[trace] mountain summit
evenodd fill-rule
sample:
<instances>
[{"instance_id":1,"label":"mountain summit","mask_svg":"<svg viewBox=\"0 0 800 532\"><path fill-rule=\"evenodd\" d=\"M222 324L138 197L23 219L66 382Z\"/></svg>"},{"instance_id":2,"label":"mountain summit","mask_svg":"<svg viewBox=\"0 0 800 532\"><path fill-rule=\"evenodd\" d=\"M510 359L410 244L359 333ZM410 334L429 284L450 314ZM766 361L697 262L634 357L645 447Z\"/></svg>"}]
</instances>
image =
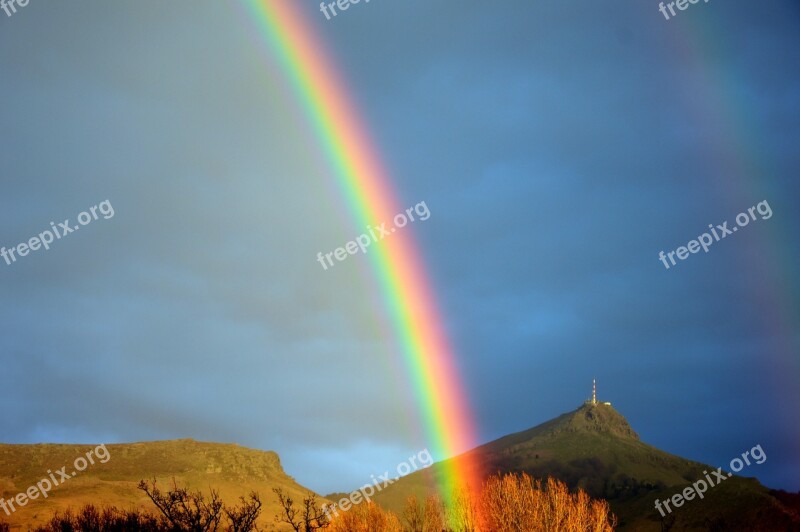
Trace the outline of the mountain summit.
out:
<instances>
[{"instance_id":1,"label":"mountain summit","mask_svg":"<svg viewBox=\"0 0 800 532\"><path fill-rule=\"evenodd\" d=\"M607 403L594 404L587 402L574 411L566 413L550 421L528 430L499 439L494 444L502 442L506 443L514 440L527 441L537 437L555 437L561 434L594 434L614 436L625 439L639 441L639 436L631 427L627 420Z\"/></svg>"},{"instance_id":2,"label":"mountain summit","mask_svg":"<svg viewBox=\"0 0 800 532\"><path fill-rule=\"evenodd\" d=\"M487 474L525 472L537 478L554 477L565 482L572 488L582 488L592 497L606 499L619 519L619 530L663 531L672 528L677 530L800 530L800 515L796 503L791 507L785 494L768 490L756 480L735 476L709 489L703 500L693 500L663 518L655 508L655 500L669 498L716 468L669 454L643 442L624 417L610 405L592 399L571 411L530 429L503 437L474 449L450 460L478 459ZM400 511L407 496L413 493L421 497L445 477L445 469L438 464L400 479L376 496L377 503L395 511Z\"/></svg>"}]
</instances>

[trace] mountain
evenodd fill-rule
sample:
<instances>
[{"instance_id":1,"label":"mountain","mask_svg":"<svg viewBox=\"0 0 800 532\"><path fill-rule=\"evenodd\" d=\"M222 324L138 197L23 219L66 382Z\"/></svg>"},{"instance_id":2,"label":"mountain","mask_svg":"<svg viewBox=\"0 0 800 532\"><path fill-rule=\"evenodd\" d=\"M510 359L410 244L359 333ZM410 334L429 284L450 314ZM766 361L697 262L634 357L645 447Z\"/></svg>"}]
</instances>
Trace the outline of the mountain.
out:
<instances>
[{"instance_id":1,"label":"mountain","mask_svg":"<svg viewBox=\"0 0 800 532\"><path fill-rule=\"evenodd\" d=\"M655 507L655 499L665 500L709 474L717 468L669 454L641 441L625 418L608 404L587 402L578 408L528 430L506 436L476 448L451 460L472 463L476 460L486 473L525 472L536 477L554 476L573 488L580 487L592 496L608 500L619 521L619 530L655 531L670 530L800 530L800 507L797 496L768 490L755 479L733 476L708 489L702 500L696 497L662 517ZM375 501L390 510L401 511L406 497L413 493L420 497L425 495L443 475L445 462L441 462L402 478L376 495Z\"/></svg>"},{"instance_id":2,"label":"mountain","mask_svg":"<svg viewBox=\"0 0 800 532\"><path fill-rule=\"evenodd\" d=\"M87 503L98 505L115 505L121 508L137 507L155 511L153 504L136 486L140 480L156 478L160 487L170 489L173 477L178 485L201 491L207 496L212 488L218 491L223 501L232 504L239 504L239 497L254 491L259 493L264 504L260 524L272 523L279 506L271 488L281 488L295 500L300 500L310 492L285 473L275 452L254 450L233 444L206 443L185 439L181 440L111 445L105 446L107 454L101 450L93 454L94 464L77 463L84 471L76 472L73 464L97 446L52 444L18 445L0 444L0 497L8 501L49 476L47 472L52 470L55 480L62 483L50 491L46 499L38 495L9 516L0 507L0 521L10 523L13 531L22 525L34 525L46 522L55 510L63 510L70 506L77 508ZM76 474L63 480L58 470L67 465L66 474Z\"/></svg>"},{"instance_id":3,"label":"mountain","mask_svg":"<svg viewBox=\"0 0 800 532\"><path fill-rule=\"evenodd\" d=\"M771 491L752 478L734 476L707 490L702 500L694 498L663 518L654 507L655 499L666 500L717 469L667 453L641 441L626 419L609 405L587 403L574 410L528 430L500 438L450 460L479 463L487 474L524 471L536 477L554 476L574 488L581 487L592 496L607 499L620 520L620 529L642 531L681 530L800 530L800 495ZM173 477L178 484L207 494L214 487L226 503L237 504L238 498L256 490L264 503L260 527L269 527L279 508L271 489L278 486L298 502L310 492L285 473L276 453L245 448L234 444L203 443L191 440L106 445L107 454L95 452L92 464L72 476L77 459L98 448L91 445L0 445L0 497L9 501L52 473L56 479L64 465L66 478L44 498L32 500L9 517L0 508L0 521L10 522L19 531L26 525L44 523L56 509L77 508L87 503L154 510L152 503L136 486L139 480L157 478L161 488L170 488ZM425 495L443 475L448 462L440 462L395 481L374 496L377 503L399 513L408 494ZM742 472L757 471L754 464Z\"/></svg>"}]
</instances>

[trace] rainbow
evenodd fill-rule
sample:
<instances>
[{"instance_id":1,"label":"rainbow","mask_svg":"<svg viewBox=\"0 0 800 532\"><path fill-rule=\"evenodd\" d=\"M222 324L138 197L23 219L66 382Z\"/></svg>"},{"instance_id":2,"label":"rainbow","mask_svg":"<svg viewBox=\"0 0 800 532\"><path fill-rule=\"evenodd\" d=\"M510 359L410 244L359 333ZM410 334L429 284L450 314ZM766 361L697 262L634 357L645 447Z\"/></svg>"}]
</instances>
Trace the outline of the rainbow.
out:
<instances>
[{"instance_id":1,"label":"rainbow","mask_svg":"<svg viewBox=\"0 0 800 532\"><path fill-rule=\"evenodd\" d=\"M345 201L358 227L374 226L390 220L404 209L398 204L389 176L357 110L348 97L347 87L334 68L332 61L299 10L297 0L242 0L256 22L260 35L278 61L306 115L337 181ZM372 247L368 254L387 306L387 311L402 350L403 362L412 383L428 448L436 460L451 458L475 446L476 440L470 409L460 379L455 356L446 336L437 305L416 246L409 231L401 231ZM440 495L448 501L455 486L479 487L482 480L479 467L467 459L447 460L441 465L444 473L437 480Z\"/></svg>"},{"instance_id":2,"label":"rainbow","mask_svg":"<svg viewBox=\"0 0 800 532\"><path fill-rule=\"evenodd\" d=\"M764 199L773 202L772 191L762 185L765 176L776 171L762 147L761 121L754 115L752 106L743 96L740 80L753 74L742 70L742 64L731 52L736 50L740 37L727 28L725 15L718 11L714 13L706 8L718 9L723 5L709 3L704 11L668 22L670 30L669 48L670 60L679 60L686 74L671 90L678 95L697 120L713 131L704 150L709 184L722 211L732 218L741 207ZM751 250L741 252L742 261L749 262L748 269L757 273L752 277L758 280L757 298L751 302L756 308L771 309L764 314L764 335L769 339L766 366L774 384L770 387L776 404L800 404L800 392L797 387L797 350L792 341L800 315L800 309L790 296L798 282L793 270L795 265L785 252L786 246L780 242L790 242L788 227L783 228L777 220L770 225L770 239L758 243L754 238ZM770 3L770 10L776 10L788 20L798 19L800 9L796 4L788 1ZM791 408L779 408L775 414L795 434L796 419ZM641 3L636 6L642 10L641 17L653 16L653 4ZM800 438L794 437L794 448L800 448ZM765 256L770 257L768 261L754 260Z\"/></svg>"}]
</instances>

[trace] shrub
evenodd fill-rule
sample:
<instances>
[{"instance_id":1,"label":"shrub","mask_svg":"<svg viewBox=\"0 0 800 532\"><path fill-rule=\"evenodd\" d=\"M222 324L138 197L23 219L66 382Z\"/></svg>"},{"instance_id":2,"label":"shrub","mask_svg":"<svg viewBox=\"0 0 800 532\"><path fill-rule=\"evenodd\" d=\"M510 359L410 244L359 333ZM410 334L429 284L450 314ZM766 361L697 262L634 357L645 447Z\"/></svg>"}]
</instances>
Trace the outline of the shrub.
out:
<instances>
[{"instance_id":1,"label":"shrub","mask_svg":"<svg viewBox=\"0 0 800 532\"><path fill-rule=\"evenodd\" d=\"M334 515L328 529L332 532L403 532L403 528L397 516L391 512L386 511L382 509L376 504L370 501L353 506L349 511L339 511L339 515Z\"/></svg>"},{"instance_id":2,"label":"shrub","mask_svg":"<svg viewBox=\"0 0 800 532\"><path fill-rule=\"evenodd\" d=\"M121 510L115 507L108 507L101 510L92 505L86 505L75 513L70 509L62 514L57 512L46 525L36 528L33 532L163 532L173 532L173 528L166 523L154 516L146 513L133 510Z\"/></svg>"},{"instance_id":3,"label":"shrub","mask_svg":"<svg viewBox=\"0 0 800 532\"><path fill-rule=\"evenodd\" d=\"M520 475L493 476L485 484L481 495L482 513L485 529L494 530L529 532L605 532L612 531L615 524L615 519L606 501L591 499L582 489L572 494L564 483L549 477L544 484L539 480L534 480L524 473Z\"/></svg>"}]
</instances>

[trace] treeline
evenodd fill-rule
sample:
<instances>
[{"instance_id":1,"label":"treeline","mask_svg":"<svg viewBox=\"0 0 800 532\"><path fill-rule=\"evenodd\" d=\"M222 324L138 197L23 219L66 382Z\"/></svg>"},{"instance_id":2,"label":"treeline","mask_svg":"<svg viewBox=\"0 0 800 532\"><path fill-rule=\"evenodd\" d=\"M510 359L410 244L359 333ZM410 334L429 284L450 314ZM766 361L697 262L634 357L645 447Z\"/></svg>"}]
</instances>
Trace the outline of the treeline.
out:
<instances>
[{"instance_id":1,"label":"treeline","mask_svg":"<svg viewBox=\"0 0 800 532\"><path fill-rule=\"evenodd\" d=\"M315 494L310 494L301 501L296 501L279 489L273 489L281 510L274 518L275 523L298 532L312 532L324 529L328 532L602 532L614 531L616 521L606 501L592 499L582 490L572 493L563 482L551 478L543 482L523 474L498 475L488 479L479 494L463 490L457 491L447 506L434 494L420 501L415 495L408 498L401 515L384 510L372 502L365 502L329 517ZM90 504L78 510L55 514L46 525L35 528L34 532L244 532L259 531L256 522L262 513L262 503L258 494L252 493L235 505L225 505L215 490L208 496L176 486L164 492L153 482L142 481L138 486L150 499L158 511L153 513L137 510L122 510L114 507L98 508ZM0 532L8 532L8 526L0 523Z\"/></svg>"}]
</instances>

